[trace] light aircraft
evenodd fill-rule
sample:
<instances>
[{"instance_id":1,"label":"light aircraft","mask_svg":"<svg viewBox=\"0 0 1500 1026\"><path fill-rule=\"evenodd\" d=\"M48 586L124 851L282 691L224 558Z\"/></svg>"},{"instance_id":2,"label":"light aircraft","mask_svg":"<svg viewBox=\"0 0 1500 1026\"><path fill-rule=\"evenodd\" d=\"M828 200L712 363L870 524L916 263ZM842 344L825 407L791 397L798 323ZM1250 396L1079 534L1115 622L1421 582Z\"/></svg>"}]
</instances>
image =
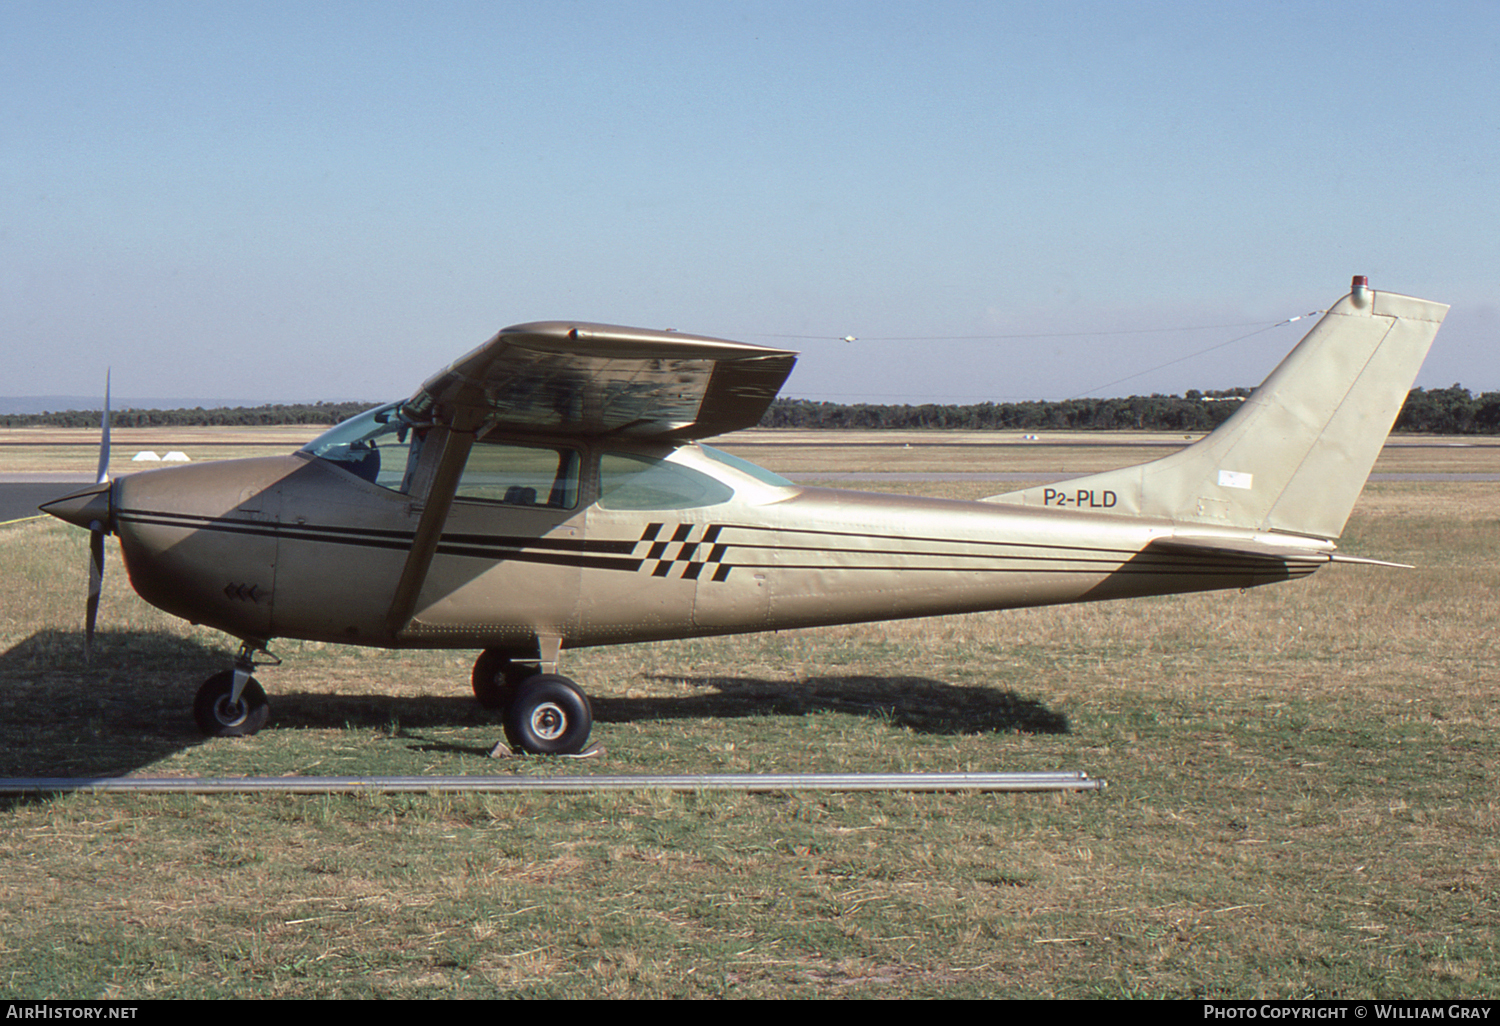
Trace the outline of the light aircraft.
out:
<instances>
[{"instance_id":1,"label":"light aircraft","mask_svg":"<svg viewBox=\"0 0 1500 1026\"><path fill-rule=\"evenodd\" d=\"M105 534L117 536L131 583L144 599L174 615L224 631L242 641L234 665L204 682L193 704L197 724L209 735L252 735L268 721L268 700L251 673L273 637L389 648L479 649L471 686L482 704L499 709L509 743L530 753L578 753L588 741L593 719L585 692L558 671L563 649L1254 586L1307 576L1328 562L1378 562L1342 555L1335 544L1448 307L1371 288L1358 276L1349 295L1338 301L1226 423L1198 442L1155 462L972 501L909 498L800 486L698 440L756 424L793 367L796 353L706 337L597 324L543 321L507 328L424 383L410 398L361 413L289 455L155 469L108 481L108 402L98 485L45 504L42 510L90 530L94 565L85 640L92 638Z\"/></svg>"}]
</instances>

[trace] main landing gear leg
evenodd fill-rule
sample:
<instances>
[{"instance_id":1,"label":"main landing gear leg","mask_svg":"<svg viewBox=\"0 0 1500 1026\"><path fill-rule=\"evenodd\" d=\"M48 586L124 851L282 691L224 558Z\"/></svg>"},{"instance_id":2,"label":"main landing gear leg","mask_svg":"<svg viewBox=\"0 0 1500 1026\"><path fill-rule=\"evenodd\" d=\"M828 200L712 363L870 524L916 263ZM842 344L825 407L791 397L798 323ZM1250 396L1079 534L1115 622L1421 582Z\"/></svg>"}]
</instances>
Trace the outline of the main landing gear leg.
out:
<instances>
[{"instance_id":1,"label":"main landing gear leg","mask_svg":"<svg viewBox=\"0 0 1500 1026\"><path fill-rule=\"evenodd\" d=\"M555 639L551 646L541 645L542 663L516 662L506 653L495 649L485 650L476 661L473 673L473 687L479 702L487 708L500 710L506 739L512 749L532 754L582 754L587 745L592 725L592 712L587 696L575 682L555 672L538 672L544 668L556 670L558 647Z\"/></svg>"},{"instance_id":2,"label":"main landing gear leg","mask_svg":"<svg viewBox=\"0 0 1500 1026\"><path fill-rule=\"evenodd\" d=\"M269 707L264 690L251 674L254 668L253 654L257 649L247 642L241 645L232 670L223 671L208 678L197 692L193 707L194 718L200 730L206 735L225 737L254 735L265 725L269 716Z\"/></svg>"}]
</instances>

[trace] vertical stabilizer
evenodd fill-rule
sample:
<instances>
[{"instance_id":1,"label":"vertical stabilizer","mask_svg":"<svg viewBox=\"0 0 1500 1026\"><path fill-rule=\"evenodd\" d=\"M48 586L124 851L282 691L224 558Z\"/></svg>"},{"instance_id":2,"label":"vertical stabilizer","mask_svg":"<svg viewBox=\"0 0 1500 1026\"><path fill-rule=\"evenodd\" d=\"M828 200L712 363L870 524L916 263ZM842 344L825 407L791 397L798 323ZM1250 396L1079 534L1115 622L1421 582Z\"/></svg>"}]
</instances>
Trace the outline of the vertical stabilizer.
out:
<instances>
[{"instance_id":1,"label":"vertical stabilizer","mask_svg":"<svg viewBox=\"0 0 1500 1026\"><path fill-rule=\"evenodd\" d=\"M1231 418L1199 442L1159 461L996 496L987 501L1088 509L1120 515L1159 516L1177 521L1292 533L1331 539L1339 537L1447 310L1446 305L1369 289L1356 277L1353 292L1334 305Z\"/></svg>"}]
</instances>

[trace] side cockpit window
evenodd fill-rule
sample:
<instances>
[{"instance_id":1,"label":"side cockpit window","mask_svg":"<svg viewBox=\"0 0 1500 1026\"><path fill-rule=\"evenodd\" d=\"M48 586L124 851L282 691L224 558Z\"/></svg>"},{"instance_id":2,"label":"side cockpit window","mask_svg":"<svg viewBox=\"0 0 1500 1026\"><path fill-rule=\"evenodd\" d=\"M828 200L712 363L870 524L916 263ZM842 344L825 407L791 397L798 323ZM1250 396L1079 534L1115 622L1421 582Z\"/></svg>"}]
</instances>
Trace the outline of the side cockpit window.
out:
<instances>
[{"instance_id":1,"label":"side cockpit window","mask_svg":"<svg viewBox=\"0 0 1500 1026\"><path fill-rule=\"evenodd\" d=\"M305 446L301 451L330 462L351 473L383 488L407 494L419 458L424 431L412 425L401 416L400 403L392 403L362 413L330 429Z\"/></svg>"},{"instance_id":2,"label":"side cockpit window","mask_svg":"<svg viewBox=\"0 0 1500 1026\"><path fill-rule=\"evenodd\" d=\"M601 508L617 510L657 510L682 509L719 504L727 501L735 494L729 486L696 470L660 459L625 453L603 453L600 459L600 492L598 504Z\"/></svg>"},{"instance_id":3,"label":"side cockpit window","mask_svg":"<svg viewBox=\"0 0 1500 1026\"><path fill-rule=\"evenodd\" d=\"M577 506L581 463L578 451L562 448L522 446L480 441L473 444L455 494L456 499L516 506L570 509Z\"/></svg>"}]
</instances>

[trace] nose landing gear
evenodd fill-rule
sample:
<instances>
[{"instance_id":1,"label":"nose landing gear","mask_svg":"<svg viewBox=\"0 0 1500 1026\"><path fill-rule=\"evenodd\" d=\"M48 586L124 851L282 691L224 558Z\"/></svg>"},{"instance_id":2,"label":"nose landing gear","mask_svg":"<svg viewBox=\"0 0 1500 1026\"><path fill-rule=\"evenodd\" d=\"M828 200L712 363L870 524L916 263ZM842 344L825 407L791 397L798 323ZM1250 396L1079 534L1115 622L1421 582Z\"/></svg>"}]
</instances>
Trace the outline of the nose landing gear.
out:
<instances>
[{"instance_id":1,"label":"nose landing gear","mask_svg":"<svg viewBox=\"0 0 1500 1026\"><path fill-rule=\"evenodd\" d=\"M194 719L201 732L208 736L233 737L255 735L269 719L269 705L263 688L251 675L255 665L253 658L256 649L245 642L236 655L234 669L214 674L198 689L193 705ZM278 660L266 665L277 665Z\"/></svg>"}]
</instances>

